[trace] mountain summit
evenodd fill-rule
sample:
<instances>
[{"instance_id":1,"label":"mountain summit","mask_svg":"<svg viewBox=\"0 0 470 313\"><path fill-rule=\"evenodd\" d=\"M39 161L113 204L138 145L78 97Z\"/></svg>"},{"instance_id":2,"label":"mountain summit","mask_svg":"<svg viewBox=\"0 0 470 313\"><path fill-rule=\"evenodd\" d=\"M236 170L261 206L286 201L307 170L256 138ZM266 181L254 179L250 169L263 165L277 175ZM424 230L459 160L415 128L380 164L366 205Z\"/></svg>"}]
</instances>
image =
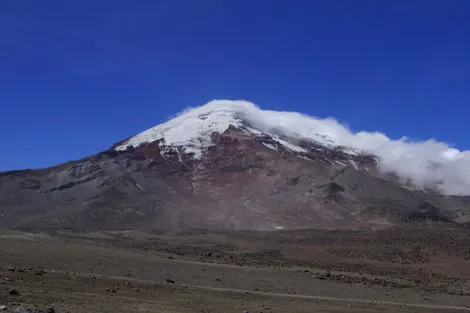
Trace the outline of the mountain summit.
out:
<instances>
[{"instance_id":1,"label":"mountain summit","mask_svg":"<svg viewBox=\"0 0 470 313\"><path fill-rule=\"evenodd\" d=\"M378 132L359 132L355 133L332 118L321 119L294 112L284 112L263 110L252 103L245 101L215 100L203 106L187 110L170 121L147 130L115 146L115 150L122 151L130 146L134 148L142 144L158 141L163 151L174 149L183 154L189 154L196 159L200 159L207 149L214 145L212 135L220 134L233 127L253 135L270 137L275 145L265 142L265 146L275 150L279 146L303 156L311 150L302 145L312 145L333 150L340 150L351 155L372 155L376 157L383 172L394 173L420 189L431 188L445 194L470 195L470 152L460 151L440 142L431 139L423 142L413 142L404 137L397 140L393 140Z\"/></svg>"},{"instance_id":2,"label":"mountain summit","mask_svg":"<svg viewBox=\"0 0 470 313\"><path fill-rule=\"evenodd\" d=\"M110 149L89 157L44 169L6 172L0 174L0 226L14 228L67 228L93 230L100 229L185 229L194 228L268 230L310 228L336 228L387 227L393 225L424 225L433 224L457 226L470 221L470 199L464 196L446 195L439 191L439 187L454 188L462 186L460 174L451 172L451 176L438 176L447 172L446 166L463 159L458 151L442 146L426 159L414 157L424 148L402 141L393 141L378 133L353 133L333 119L319 119L292 112L265 111L246 101L230 101L222 100L189 110L166 122L113 145ZM429 182L435 182L438 177L440 181L429 188ZM410 164L416 171L405 171ZM409 160L403 166L398 160Z\"/></svg>"},{"instance_id":3,"label":"mountain summit","mask_svg":"<svg viewBox=\"0 0 470 313\"><path fill-rule=\"evenodd\" d=\"M192 154L197 160L213 144L211 135L223 133L231 127L239 128L249 134L269 136L292 151L301 152L308 152L300 146L299 141L311 141L323 146L332 148L340 145L335 140L334 128L325 121L321 121L310 118L309 123L297 124L300 114L289 112L266 111L260 109L252 103L243 101L216 100L197 108L188 110L172 120L147 130L119 144L115 149L121 151L130 146L134 147L159 140L162 145L169 147L180 148L183 152Z\"/></svg>"}]
</instances>

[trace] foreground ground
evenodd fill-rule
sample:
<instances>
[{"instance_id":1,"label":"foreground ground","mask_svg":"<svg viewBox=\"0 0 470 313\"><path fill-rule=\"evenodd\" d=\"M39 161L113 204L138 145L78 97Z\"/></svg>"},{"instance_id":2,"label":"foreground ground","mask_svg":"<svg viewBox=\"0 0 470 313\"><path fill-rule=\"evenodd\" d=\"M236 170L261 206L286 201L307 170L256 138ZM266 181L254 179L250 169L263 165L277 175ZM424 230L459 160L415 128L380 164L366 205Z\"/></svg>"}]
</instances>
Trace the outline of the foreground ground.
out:
<instances>
[{"instance_id":1,"label":"foreground ground","mask_svg":"<svg viewBox=\"0 0 470 313\"><path fill-rule=\"evenodd\" d=\"M470 235L468 230L419 228L376 231L302 231L267 233L215 232L164 233L122 232L86 233L58 232L38 233L0 230L0 304L11 310L19 306L26 308L41 308L54 307L57 312L244 312L470 312Z\"/></svg>"}]
</instances>

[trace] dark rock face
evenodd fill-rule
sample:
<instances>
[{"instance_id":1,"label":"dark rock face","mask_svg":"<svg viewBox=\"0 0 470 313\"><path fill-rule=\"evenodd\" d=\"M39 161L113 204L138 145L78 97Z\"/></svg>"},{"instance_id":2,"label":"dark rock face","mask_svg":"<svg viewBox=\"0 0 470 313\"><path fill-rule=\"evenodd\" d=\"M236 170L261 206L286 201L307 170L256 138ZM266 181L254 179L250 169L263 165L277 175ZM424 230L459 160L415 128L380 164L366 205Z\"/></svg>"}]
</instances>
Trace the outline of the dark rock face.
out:
<instances>
[{"instance_id":1,"label":"dark rock face","mask_svg":"<svg viewBox=\"0 0 470 313\"><path fill-rule=\"evenodd\" d=\"M296 153L286 149L271 137L249 134L232 126L222 134L212 134L213 144L199 161L180 149L168 147L157 141L119 152L111 149L83 159L44 169L6 172L0 174L0 227L19 228L71 228L79 230L118 229L170 229L203 228L268 230L280 229L360 227L369 225L384 226L396 224L414 224L419 225L432 223L449 224L470 222L470 197L442 196L431 192L414 190L395 177L379 172L375 156L349 154L344 148L329 149L311 142L300 142L307 152Z\"/></svg>"},{"instance_id":2,"label":"dark rock face","mask_svg":"<svg viewBox=\"0 0 470 313\"><path fill-rule=\"evenodd\" d=\"M37 180L23 180L25 181L21 181L19 185L19 188L25 190L39 190L41 186L41 182Z\"/></svg>"}]
</instances>

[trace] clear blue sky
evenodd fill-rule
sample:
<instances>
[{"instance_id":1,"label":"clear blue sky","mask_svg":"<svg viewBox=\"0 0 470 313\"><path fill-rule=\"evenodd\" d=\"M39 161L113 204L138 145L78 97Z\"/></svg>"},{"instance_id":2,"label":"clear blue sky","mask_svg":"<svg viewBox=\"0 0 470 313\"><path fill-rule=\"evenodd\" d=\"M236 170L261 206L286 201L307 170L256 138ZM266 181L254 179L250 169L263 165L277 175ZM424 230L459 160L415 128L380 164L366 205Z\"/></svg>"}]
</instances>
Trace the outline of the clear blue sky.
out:
<instances>
[{"instance_id":1,"label":"clear blue sky","mask_svg":"<svg viewBox=\"0 0 470 313\"><path fill-rule=\"evenodd\" d=\"M470 149L470 1L440 0L341 1L287 0L167 0L163 1L85 0L0 0L0 137L0 170L42 167L95 153L126 137L159 123L188 106L195 106L216 98L251 100L266 109L294 110L321 117L332 116L347 124L354 130L378 130L395 139L404 135L414 139L435 138L452 144L459 149Z\"/></svg>"}]
</instances>

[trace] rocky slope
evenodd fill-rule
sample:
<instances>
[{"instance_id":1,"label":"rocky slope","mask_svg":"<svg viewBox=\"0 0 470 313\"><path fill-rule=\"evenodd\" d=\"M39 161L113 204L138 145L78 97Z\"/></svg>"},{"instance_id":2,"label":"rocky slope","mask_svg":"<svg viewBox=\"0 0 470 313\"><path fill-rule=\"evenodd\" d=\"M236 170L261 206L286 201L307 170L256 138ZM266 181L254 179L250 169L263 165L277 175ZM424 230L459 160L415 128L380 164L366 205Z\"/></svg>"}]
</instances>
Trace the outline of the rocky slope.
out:
<instances>
[{"instance_id":1,"label":"rocky slope","mask_svg":"<svg viewBox=\"0 0 470 313\"><path fill-rule=\"evenodd\" d=\"M429 189L418 188L398 176L381 170L378 157L340 144L331 133L311 128L293 132L285 132L267 127L266 123L245 114L256 114L247 103L220 102L210 104L187 113L117 144L108 150L83 159L44 169L4 172L0 174L0 227L100 229L170 229L203 228L267 230L305 228L332 228L385 227L390 225L417 224L457 225L467 223L470 212L470 198L462 196L447 196ZM281 125L283 115L270 114L269 118L278 118Z\"/></svg>"}]
</instances>

